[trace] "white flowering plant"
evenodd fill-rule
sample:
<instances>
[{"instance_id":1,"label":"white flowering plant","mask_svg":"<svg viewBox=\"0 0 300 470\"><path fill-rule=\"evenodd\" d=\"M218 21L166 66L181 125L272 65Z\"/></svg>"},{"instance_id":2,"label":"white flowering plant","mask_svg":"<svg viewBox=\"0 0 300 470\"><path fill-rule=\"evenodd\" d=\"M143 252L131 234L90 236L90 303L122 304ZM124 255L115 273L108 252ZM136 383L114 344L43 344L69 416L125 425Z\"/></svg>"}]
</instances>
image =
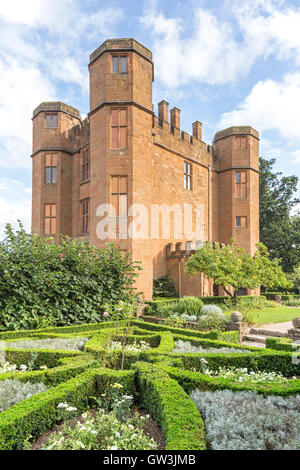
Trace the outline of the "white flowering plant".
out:
<instances>
[{"instance_id":1,"label":"white flowering plant","mask_svg":"<svg viewBox=\"0 0 300 470\"><path fill-rule=\"evenodd\" d=\"M230 367L232 368L219 367L218 371L213 371L208 368L204 366L202 369L202 373L211 377L218 377L227 378L234 382L237 382L245 384L270 384L274 383L279 384L283 384L295 379L296 377L289 379L285 378L280 372L252 371L247 368L238 368Z\"/></svg>"},{"instance_id":2,"label":"white flowering plant","mask_svg":"<svg viewBox=\"0 0 300 470\"><path fill-rule=\"evenodd\" d=\"M42 448L42 450L153 450L158 447L154 440L146 435L145 428L150 417L149 415L141 416L137 413L131 417L127 416L126 422L118 418L114 411L108 414L104 409L99 409L96 413L86 412L80 415L75 423L74 419L73 421L64 423L60 431L52 433L48 441ZM58 405L60 410L64 410L71 413L77 411L67 403L62 403Z\"/></svg>"},{"instance_id":3,"label":"white flowering plant","mask_svg":"<svg viewBox=\"0 0 300 470\"><path fill-rule=\"evenodd\" d=\"M143 341L139 341L139 342L135 340L132 344L126 343L125 348L126 352L139 352L144 351L150 349L150 345L147 342ZM122 343L117 341L111 341L109 345L109 349L112 351L122 349Z\"/></svg>"},{"instance_id":4,"label":"white flowering plant","mask_svg":"<svg viewBox=\"0 0 300 470\"><path fill-rule=\"evenodd\" d=\"M33 368L27 365L23 364L19 365L19 366L16 364L12 364L8 362L3 363L5 364L0 365L0 374L11 373L25 372L33 370ZM39 370L46 370L48 367L45 365L41 365L39 368Z\"/></svg>"}]
</instances>

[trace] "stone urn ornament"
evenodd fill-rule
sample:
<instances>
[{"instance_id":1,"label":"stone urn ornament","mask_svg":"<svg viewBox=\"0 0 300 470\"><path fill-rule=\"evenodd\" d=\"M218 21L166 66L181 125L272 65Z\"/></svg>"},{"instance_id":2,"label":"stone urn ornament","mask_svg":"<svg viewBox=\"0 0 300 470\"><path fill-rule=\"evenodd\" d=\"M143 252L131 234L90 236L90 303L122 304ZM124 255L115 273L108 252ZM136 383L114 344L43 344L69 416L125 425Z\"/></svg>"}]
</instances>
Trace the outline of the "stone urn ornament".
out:
<instances>
[{"instance_id":1,"label":"stone urn ornament","mask_svg":"<svg viewBox=\"0 0 300 470\"><path fill-rule=\"evenodd\" d=\"M231 313L231 321L234 322L242 322L243 316L241 315L243 314L237 311L235 311Z\"/></svg>"},{"instance_id":2,"label":"stone urn ornament","mask_svg":"<svg viewBox=\"0 0 300 470\"><path fill-rule=\"evenodd\" d=\"M282 299L281 295L275 295L275 300L276 302L281 304L282 303Z\"/></svg>"},{"instance_id":3,"label":"stone urn ornament","mask_svg":"<svg viewBox=\"0 0 300 470\"><path fill-rule=\"evenodd\" d=\"M300 317L297 317L292 320L292 321L294 328L299 329L300 329Z\"/></svg>"}]
</instances>

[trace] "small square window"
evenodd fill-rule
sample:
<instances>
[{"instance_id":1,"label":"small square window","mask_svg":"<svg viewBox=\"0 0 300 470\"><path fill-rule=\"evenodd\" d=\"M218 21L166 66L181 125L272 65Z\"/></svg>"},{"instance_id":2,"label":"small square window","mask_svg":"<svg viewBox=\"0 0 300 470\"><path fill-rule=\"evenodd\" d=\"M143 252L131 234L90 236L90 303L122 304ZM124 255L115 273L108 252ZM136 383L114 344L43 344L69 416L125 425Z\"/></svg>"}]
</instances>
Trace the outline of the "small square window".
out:
<instances>
[{"instance_id":1,"label":"small square window","mask_svg":"<svg viewBox=\"0 0 300 470\"><path fill-rule=\"evenodd\" d=\"M236 219L236 227L247 227L247 217L243 216L237 216Z\"/></svg>"}]
</instances>

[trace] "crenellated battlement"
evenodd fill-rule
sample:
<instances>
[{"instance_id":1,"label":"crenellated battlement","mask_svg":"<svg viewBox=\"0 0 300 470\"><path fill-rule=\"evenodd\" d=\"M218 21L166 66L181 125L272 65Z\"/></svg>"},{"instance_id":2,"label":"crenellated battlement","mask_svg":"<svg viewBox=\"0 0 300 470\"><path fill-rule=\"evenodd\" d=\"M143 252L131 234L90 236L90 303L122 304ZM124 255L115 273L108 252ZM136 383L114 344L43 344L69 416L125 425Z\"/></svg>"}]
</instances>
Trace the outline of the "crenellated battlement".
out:
<instances>
[{"instance_id":1,"label":"crenellated battlement","mask_svg":"<svg viewBox=\"0 0 300 470\"><path fill-rule=\"evenodd\" d=\"M202 124L199 120L192 124L192 134L189 133L180 129L180 115L181 111L179 108L175 107L169 111L169 103L163 100L158 105L158 115L153 114L153 126L152 133L154 140L154 144L165 147L172 152L182 154L182 156L207 166L212 166L213 152L213 146L209 145L202 141Z\"/></svg>"},{"instance_id":2,"label":"crenellated battlement","mask_svg":"<svg viewBox=\"0 0 300 470\"><path fill-rule=\"evenodd\" d=\"M179 259L189 257L196 253L196 251L202 247L205 242L198 240L200 241L192 242L185 242L190 246L187 248L183 249L184 242L177 242L175 245L175 250L174 248L174 244L169 242L166 246L166 258L169 259ZM218 244L221 248L227 245L224 243L215 242L211 242L214 249L215 249Z\"/></svg>"},{"instance_id":3,"label":"crenellated battlement","mask_svg":"<svg viewBox=\"0 0 300 470\"><path fill-rule=\"evenodd\" d=\"M80 112L76 109L62 102L42 102L33 112L33 118L37 116L40 112L59 112L59 111L70 115L71 116L81 119L81 117Z\"/></svg>"}]
</instances>

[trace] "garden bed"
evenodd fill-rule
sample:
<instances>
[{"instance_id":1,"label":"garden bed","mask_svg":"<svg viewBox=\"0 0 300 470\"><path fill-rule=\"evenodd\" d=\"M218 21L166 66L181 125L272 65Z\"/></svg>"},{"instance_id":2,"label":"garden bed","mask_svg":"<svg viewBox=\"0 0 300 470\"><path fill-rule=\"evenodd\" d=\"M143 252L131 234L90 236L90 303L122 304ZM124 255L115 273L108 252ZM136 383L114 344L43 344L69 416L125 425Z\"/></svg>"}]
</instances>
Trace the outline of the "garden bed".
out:
<instances>
[{"instance_id":1,"label":"garden bed","mask_svg":"<svg viewBox=\"0 0 300 470\"><path fill-rule=\"evenodd\" d=\"M155 446L150 448L154 450L165 450L165 441L162 432L154 420L143 410L135 408L133 409L128 418L129 424L136 414L140 420L140 422L136 426L133 431L128 437L132 438L132 434L135 434L135 430L140 431L142 430L145 437L154 442ZM85 424L85 418L81 415L73 419L68 420L63 424L58 425L41 435L33 444L29 445L29 450L49 450L49 448L55 439L54 435L62 434L66 436L69 435L62 430L67 427L74 430L76 426L82 428ZM96 420L100 411L91 409L84 416L88 415L92 420ZM99 450L102 448L104 439L100 439L93 441L94 448ZM88 447L87 443L88 439L85 432L85 444L81 441L85 449ZM123 445L124 449L119 448L113 450L137 450L135 449L128 449ZM113 442L112 446L117 448L117 442ZM53 447L54 451L58 445L57 445ZM120 437L118 440L123 436L120 432ZM79 447L82 445L78 444L76 445ZM127 427L125 431L129 431ZM119 432L115 430L115 434ZM104 450L111 450L109 449L101 449ZM135 426L132 423L131 426ZM92 427L90 430L93 431Z\"/></svg>"},{"instance_id":2,"label":"garden bed","mask_svg":"<svg viewBox=\"0 0 300 470\"><path fill-rule=\"evenodd\" d=\"M204 418L208 444L212 450L300 450L300 395L286 398L270 396L264 397L252 391L235 392L227 390L211 392L195 390L191 393L191 397Z\"/></svg>"},{"instance_id":3,"label":"garden bed","mask_svg":"<svg viewBox=\"0 0 300 470\"><path fill-rule=\"evenodd\" d=\"M95 400L103 402L113 384L119 384L123 395L130 395L134 398L133 408L150 415L154 434L160 429L166 450L203 450L212 446L210 436L206 437L204 417L189 396L196 388L201 392L210 391L255 392L263 397L274 396L290 397L300 395L300 380L291 377L300 375L300 366L293 360L293 351L267 348L263 350L239 345L236 332L189 330L135 320L129 322L109 322L98 324L41 330L31 334L27 332L7 332L2 334L13 341L30 340L34 346L37 339L50 339L54 336L70 340L75 334L88 339L84 346L84 351L45 349L19 349L9 348L5 351L9 356L11 364L16 364L17 369L0 374L0 382L10 379L16 379L23 383L44 384L47 390L14 404L0 414L0 449L21 449L28 446L29 435L34 443L32 449L43 447L53 431L60 432L62 428L59 404L66 403L72 408L76 408L76 417L95 407ZM21 366L27 363L32 354L36 354L36 370L21 370ZM188 343L192 352L174 352L176 342ZM107 414L113 413L112 401L104 403ZM106 447L116 447L111 441Z\"/></svg>"}]
</instances>

